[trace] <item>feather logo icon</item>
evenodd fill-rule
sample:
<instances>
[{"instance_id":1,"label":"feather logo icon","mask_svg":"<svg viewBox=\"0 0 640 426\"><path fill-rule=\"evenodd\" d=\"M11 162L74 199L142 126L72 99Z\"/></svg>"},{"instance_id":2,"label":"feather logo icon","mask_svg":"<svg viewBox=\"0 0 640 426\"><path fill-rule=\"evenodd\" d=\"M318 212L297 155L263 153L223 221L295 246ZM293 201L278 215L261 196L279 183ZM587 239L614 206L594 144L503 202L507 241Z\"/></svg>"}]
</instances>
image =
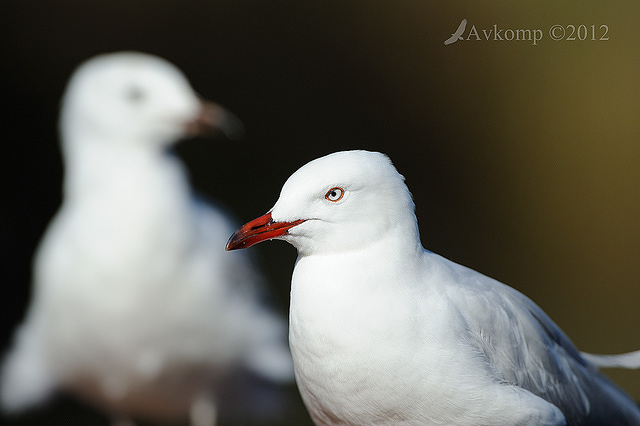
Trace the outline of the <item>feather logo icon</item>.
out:
<instances>
[{"instance_id":1,"label":"feather logo icon","mask_svg":"<svg viewBox=\"0 0 640 426\"><path fill-rule=\"evenodd\" d=\"M466 19L462 19L462 20L455 32L448 39L444 41L444 45L449 45L454 43L459 40L460 40L464 39L461 37L464 32L466 27L467 21Z\"/></svg>"}]
</instances>

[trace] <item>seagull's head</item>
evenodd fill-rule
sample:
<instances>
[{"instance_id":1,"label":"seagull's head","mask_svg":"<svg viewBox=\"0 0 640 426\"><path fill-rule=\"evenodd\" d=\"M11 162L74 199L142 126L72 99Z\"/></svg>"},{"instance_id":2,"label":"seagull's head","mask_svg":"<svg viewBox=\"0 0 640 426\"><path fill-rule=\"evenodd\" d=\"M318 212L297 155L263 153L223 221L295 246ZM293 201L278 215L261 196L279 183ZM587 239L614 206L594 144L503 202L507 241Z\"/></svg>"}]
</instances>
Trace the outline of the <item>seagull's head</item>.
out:
<instances>
[{"instance_id":1,"label":"seagull's head","mask_svg":"<svg viewBox=\"0 0 640 426\"><path fill-rule=\"evenodd\" d=\"M89 60L80 66L71 78L63 99L61 125L64 140L78 138L87 139L96 138L124 143L141 143L162 146L206 128L223 128L229 117L222 107L204 102L198 97L181 71L168 62L155 56L134 52L118 52L98 56Z\"/></svg>"},{"instance_id":2,"label":"seagull's head","mask_svg":"<svg viewBox=\"0 0 640 426\"><path fill-rule=\"evenodd\" d=\"M390 234L400 232L413 242L419 240L412 198L404 182L404 177L398 173L388 157L384 154L359 150L334 153L310 162L298 170L287 180L275 205L268 213L242 226L228 241L227 250L246 248L265 240L280 239L290 242L302 255L359 250L384 238Z\"/></svg>"}]
</instances>

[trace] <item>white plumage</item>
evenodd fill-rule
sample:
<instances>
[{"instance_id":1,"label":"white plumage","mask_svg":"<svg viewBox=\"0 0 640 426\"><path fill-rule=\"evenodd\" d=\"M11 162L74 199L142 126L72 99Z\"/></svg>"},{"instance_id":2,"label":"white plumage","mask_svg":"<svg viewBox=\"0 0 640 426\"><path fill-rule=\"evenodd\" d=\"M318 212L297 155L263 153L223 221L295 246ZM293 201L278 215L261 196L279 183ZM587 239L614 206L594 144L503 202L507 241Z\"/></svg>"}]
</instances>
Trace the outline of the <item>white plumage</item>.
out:
<instances>
[{"instance_id":1,"label":"white plumage","mask_svg":"<svg viewBox=\"0 0 640 426\"><path fill-rule=\"evenodd\" d=\"M639 367L640 351L619 356L583 355L537 305L516 290L422 248L412 198L400 174L384 154L362 151L349 151L328 155L304 165L287 180L275 205L269 213L241 227L229 240L228 249L244 248L267 239L280 238L296 246L299 255L293 272L290 314L290 341L299 389L316 425L424 425L429 424L484 425L640 425L640 410L628 396L597 371L597 366Z\"/></svg>"},{"instance_id":2,"label":"white plumage","mask_svg":"<svg viewBox=\"0 0 640 426\"><path fill-rule=\"evenodd\" d=\"M5 412L18 412L45 399L54 389L64 389L104 408L116 418L130 416L166 421L183 420L190 416L193 425L210 425L215 423L217 396L235 371L248 369L268 380L284 383L294 378L284 322L260 303L261 279L248 257L224 254L224 242L234 226L225 212L193 197L181 162L166 149L176 140L204 126L232 133L242 129L235 118L220 107L200 101L181 72L161 58L139 53L125 52L99 56L82 65L71 79L63 99L61 131L65 170L63 203L42 241L34 261L34 296L26 318L3 365L0 397Z\"/></svg>"}]
</instances>

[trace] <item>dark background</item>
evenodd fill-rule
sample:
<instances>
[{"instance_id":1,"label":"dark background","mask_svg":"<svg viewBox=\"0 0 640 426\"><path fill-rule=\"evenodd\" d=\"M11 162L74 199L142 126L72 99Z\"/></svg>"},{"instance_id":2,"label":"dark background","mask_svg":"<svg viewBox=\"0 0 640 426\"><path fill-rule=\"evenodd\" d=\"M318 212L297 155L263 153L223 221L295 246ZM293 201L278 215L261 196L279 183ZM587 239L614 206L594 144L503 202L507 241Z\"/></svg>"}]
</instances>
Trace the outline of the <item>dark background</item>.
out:
<instances>
[{"instance_id":1,"label":"dark background","mask_svg":"<svg viewBox=\"0 0 640 426\"><path fill-rule=\"evenodd\" d=\"M387 152L406 179L417 203L417 214L425 247L507 283L533 298L567 333L582 350L605 353L640 349L640 88L640 4L633 2L431 2L426 0L313 2L248 0L27 1L4 0L0 6L0 85L5 111L1 114L4 176L0 229L4 276L0 287L2 352L7 348L12 330L23 317L29 294L31 257L43 231L59 205L62 170L56 127L59 102L68 76L80 62L100 52L138 50L162 56L181 68L201 95L224 104L245 122L247 137L234 143L223 138L183 142L176 150L188 166L194 187L228 205L244 223L271 208L285 179L300 166L314 158L339 150L359 148ZM272 242L254 248L286 313L295 250L283 242ZM545 37L535 47L530 41L464 40L445 47L443 43L465 17L480 33L482 29L542 29ZM89 409L65 399L18 424L105 424L105 420ZM548 30L554 24L595 27L597 39L607 24L609 41L552 41ZM635 398L640 400L640 372L609 370L610 375Z\"/></svg>"}]
</instances>

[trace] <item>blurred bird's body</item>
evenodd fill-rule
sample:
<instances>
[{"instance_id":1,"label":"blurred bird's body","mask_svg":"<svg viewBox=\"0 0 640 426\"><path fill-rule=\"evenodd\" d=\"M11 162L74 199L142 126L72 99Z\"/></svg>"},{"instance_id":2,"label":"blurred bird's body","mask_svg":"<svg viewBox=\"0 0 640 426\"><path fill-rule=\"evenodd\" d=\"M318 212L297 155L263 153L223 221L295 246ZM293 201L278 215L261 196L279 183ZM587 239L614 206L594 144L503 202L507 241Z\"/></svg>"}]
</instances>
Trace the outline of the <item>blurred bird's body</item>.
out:
<instances>
[{"instance_id":1,"label":"blurred bird's body","mask_svg":"<svg viewBox=\"0 0 640 426\"><path fill-rule=\"evenodd\" d=\"M65 389L106 409L114 418L137 417L163 421L181 421L191 416L192 424L207 425L215 423L217 396L236 371L247 370L274 382L286 382L292 378L291 362L286 348L284 323L260 303L260 277L247 257L224 255L224 242L234 226L225 213L193 197L182 164L166 148L201 123L203 106L179 71L159 58L133 53L105 55L88 62L73 77L64 97L61 125L65 168L64 203L45 234L34 261L34 296L25 322L18 331L14 347L7 357L2 372L2 404L7 412L19 411L46 398L55 389ZM220 108L208 105L207 125L233 131L234 120Z\"/></svg>"}]
</instances>

